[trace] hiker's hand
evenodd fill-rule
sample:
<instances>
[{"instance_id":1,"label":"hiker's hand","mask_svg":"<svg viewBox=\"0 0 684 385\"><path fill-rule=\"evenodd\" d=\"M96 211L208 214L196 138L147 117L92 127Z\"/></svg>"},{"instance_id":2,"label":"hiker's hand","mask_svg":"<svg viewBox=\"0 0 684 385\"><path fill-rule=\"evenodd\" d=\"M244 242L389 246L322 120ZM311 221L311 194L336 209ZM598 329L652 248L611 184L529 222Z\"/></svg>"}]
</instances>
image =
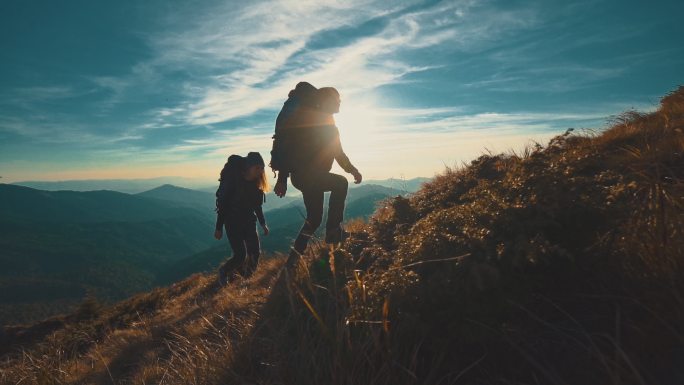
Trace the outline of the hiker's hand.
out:
<instances>
[{"instance_id":1,"label":"hiker's hand","mask_svg":"<svg viewBox=\"0 0 684 385\"><path fill-rule=\"evenodd\" d=\"M279 197L284 197L286 193L287 189L287 184L286 182L278 181L275 186L274 189L274 193Z\"/></svg>"},{"instance_id":2,"label":"hiker's hand","mask_svg":"<svg viewBox=\"0 0 684 385\"><path fill-rule=\"evenodd\" d=\"M215 230L215 231L214 235L215 239L220 240L222 237L222 231L220 230Z\"/></svg>"},{"instance_id":3,"label":"hiker's hand","mask_svg":"<svg viewBox=\"0 0 684 385\"><path fill-rule=\"evenodd\" d=\"M270 232L270 230L267 225L263 225L262 227L264 234L264 236L268 236Z\"/></svg>"},{"instance_id":4,"label":"hiker's hand","mask_svg":"<svg viewBox=\"0 0 684 385\"><path fill-rule=\"evenodd\" d=\"M357 171L356 171L353 173L352 174L354 178L354 183L356 184L360 184L362 181L362 175Z\"/></svg>"}]
</instances>

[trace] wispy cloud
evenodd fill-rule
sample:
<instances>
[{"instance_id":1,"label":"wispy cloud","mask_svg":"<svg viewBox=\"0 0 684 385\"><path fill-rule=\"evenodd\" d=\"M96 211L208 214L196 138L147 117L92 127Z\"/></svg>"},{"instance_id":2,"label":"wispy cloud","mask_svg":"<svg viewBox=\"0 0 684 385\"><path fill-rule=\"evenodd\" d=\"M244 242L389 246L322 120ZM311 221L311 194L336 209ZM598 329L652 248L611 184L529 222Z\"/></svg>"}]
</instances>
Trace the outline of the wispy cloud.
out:
<instances>
[{"instance_id":1,"label":"wispy cloud","mask_svg":"<svg viewBox=\"0 0 684 385\"><path fill-rule=\"evenodd\" d=\"M406 175L419 175L435 168L434 161L447 163L477 155L484 147L506 149L533 137L542 140L569 127L601 126L609 115L628 108L651 109L657 93L643 84L667 84L684 58L680 45L666 42L660 28L675 30L675 18L661 13L657 20L641 20L638 10L613 9L614 4L589 0L567 3L534 1L513 3L500 0L348 0L258 0L246 2L222 1L176 2L171 6L138 5L140 24L116 22L134 42L121 52L122 60L91 61L55 60L55 65L24 68L23 62L9 63L14 70L0 92L0 153L21 160L33 157L23 147L45 154L45 149L59 149L63 157L100 159L114 165L153 170L191 165L213 167L229 154L256 150L268 154L274 117L290 89L302 79L319 86L336 86L342 93L342 111L337 117L347 151L367 170L381 178L391 171L382 169L391 163ZM115 50L122 31L111 31L108 52ZM637 68L642 70L641 81L630 82Z\"/></svg>"},{"instance_id":2,"label":"wispy cloud","mask_svg":"<svg viewBox=\"0 0 684 385\"><path fill-rule=\"evenodd\" d=\"M178 113L183 115L189 125L217 123L252 114L261 110L271 110L279 106L287 92L297 82L304 79L318 85L334 85L349 95L364 93L388 84L396 84L409 74L438 68L444 64L417 65L410 62L407 53L446 44L448 49L465 48L514 28L522 28L535 21L529 10L488 12L475 1L448 2L413 10L410 4L395 5L384 2L324 2L268 2L252 3L241 9L213 9L191 28L180 33L151 37L152 44L160 54L155 60L155 65L172 67L192 65L197 70L212 74L199 82L200 88L193 88L187 94L187 102ZM342 28L360 27L371 20L385 25L377 32L368 35L362 31L344 44L334 44L330 47L311 49L306 45L319 34Z\"/></svg>"},{"instance_id":3,"label":"wispy cloud","mask_svg":"<svg viewBox=\"0 0 684 385\"><path fill-rule=\"evenodd\" d=\"M66 85L46 85L44 86L36 86L24 87L6 88L0 91L0 107L11 108L20 108L29 111L37 111L40 105L41 106L81 96L88 94L91 90L85 90Z\"/></svg>"},{"instance_id":4,"label":"wispy cloud","mask_svg":"<svg viewBox=\"0 0 684 385\"><path fill-rule=\"evenodd\" d=\"M142 135L134 133L130 130L111 132L100 130L95 130L89 125L81 121L74 120L72 116L53 113L51 114L37 114L21 118L9 115L0 115L0 134L11 135L20 138L22 142L38 145L63 145L78 146L82 148L101 148L112 144L143 139Z\"/></svg>"},{"instance_id":5,"label":"wispy cloud","mask_svg":"<svg viewBox=\"0 0 684 385\"><path fill-rule=\"evenodd\" d=\"M496 73L485 79L463 84L467 87L483 87L491 91L508 92L521 92L554 93L573 91L593 86L597 82L622 76L627 70L626 66L607 66L602 67L590 66L569 63L565 65L547 66L531 65L527 67L504 70Z\"/></svg>"}]
</instances>

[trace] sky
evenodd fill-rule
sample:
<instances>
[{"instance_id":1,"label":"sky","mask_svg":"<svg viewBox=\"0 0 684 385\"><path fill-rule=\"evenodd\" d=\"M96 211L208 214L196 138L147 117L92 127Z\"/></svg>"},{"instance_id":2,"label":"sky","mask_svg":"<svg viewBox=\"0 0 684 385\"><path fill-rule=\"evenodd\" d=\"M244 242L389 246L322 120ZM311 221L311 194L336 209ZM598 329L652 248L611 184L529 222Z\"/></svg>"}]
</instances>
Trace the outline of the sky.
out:
<instances>
[{"instance_id":1,"label":"sky","mask_svg":"<svg viewBox=\"0 0 684 385\"><path fill-rule=\"evenodd\" d=\"M684 83L683 4L682 0L649 2L626 0L553 1L393 1L389 0L191 1L165 0L96 2L88 0L51 1L4 0L0 6L0 181L136 178L179 176L215 180L228 155L259 151L268 162L275 118L290 89L299 81L308 81L318 87L335 86L341 94L342 107L336 118L345 151L367 179L428 177L489 152L517 151L535 141L541 143L569 128L605 128L617 114L630 109L646 111L656 108L660 97Z\"/></svg>"}]
</instances>

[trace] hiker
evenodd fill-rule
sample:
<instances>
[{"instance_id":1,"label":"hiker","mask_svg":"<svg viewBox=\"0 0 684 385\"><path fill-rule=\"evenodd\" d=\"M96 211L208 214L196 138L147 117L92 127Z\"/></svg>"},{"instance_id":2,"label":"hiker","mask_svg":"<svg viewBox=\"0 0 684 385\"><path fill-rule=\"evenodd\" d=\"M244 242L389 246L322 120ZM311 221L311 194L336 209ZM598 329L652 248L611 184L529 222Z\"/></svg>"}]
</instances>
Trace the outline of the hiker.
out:
<instances>
[{"instance_id":1,"label":"hiker","mask_svg":"<svg viewBox=\"0 0 684 385\"><path fill-rule=\"evenodd\" d=\"M292 91L277 120L271 166L278 171L278 177L274 192L281 198L285 195L287 188L287 180L290 176L293 186L302 192L306 211L306 219L294 243L287 261L287 266L292 267L304 252L310 239L322 221L323 214L324 192L331 191L326 228L325 242L334 245L340 243L348 234L341 228L348 186L347 178L330 172L334 159L347 172L353 175L355 184L361 183L362 175L352 164L342 149L338 129L332 116L340 110L340 96L338 91L331 87L317 89L309 84L302 82Z\"/></svg>"},{"instance_id":2,"label":"hiker","mask_svg":"<svg viewBox=\"0 0 684 385\"><path fill-rule=\"evenodd\" d=\"M238 274L246 278L250 276L256 269L260 254L260 246L256 226L257 219L265 235L270 234L262 209L262 205L265 200L265 194L269 188L268 181L264 170L265 164L263 159L258 152L251 152L245 157L231 154L220 175L220 185L216 193L217 218L214 237L218 239L222 239L222 228L225 227L226 234L233 253L232 258L228 260L219 268L218 281L220 286L224 286Z\"/></svg>"}]
</instances>

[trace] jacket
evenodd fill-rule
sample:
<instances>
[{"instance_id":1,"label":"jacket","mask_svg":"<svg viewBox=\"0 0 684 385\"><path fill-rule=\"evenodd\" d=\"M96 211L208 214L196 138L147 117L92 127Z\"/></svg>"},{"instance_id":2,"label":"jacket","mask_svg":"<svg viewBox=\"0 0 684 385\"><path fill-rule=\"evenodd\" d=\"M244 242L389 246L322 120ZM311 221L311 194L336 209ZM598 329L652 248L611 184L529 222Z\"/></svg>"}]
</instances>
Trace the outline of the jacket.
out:
<instances>
[{"instance_id":1,"label":"jacket","mask_svg":"<svg viewBox=\"0 0 684 385\"><path fill-rule=\"evenodd\" d=\"M262 226L266 225L265 217L263 213L262 205L265 200L265 193L257 187L255 183L239 178L238 180L230 184L226 187L226 191L217 213L216 230L221 230L224 224L231 224L254 223L257 219Z\"/></svg>"}]
</instances>

